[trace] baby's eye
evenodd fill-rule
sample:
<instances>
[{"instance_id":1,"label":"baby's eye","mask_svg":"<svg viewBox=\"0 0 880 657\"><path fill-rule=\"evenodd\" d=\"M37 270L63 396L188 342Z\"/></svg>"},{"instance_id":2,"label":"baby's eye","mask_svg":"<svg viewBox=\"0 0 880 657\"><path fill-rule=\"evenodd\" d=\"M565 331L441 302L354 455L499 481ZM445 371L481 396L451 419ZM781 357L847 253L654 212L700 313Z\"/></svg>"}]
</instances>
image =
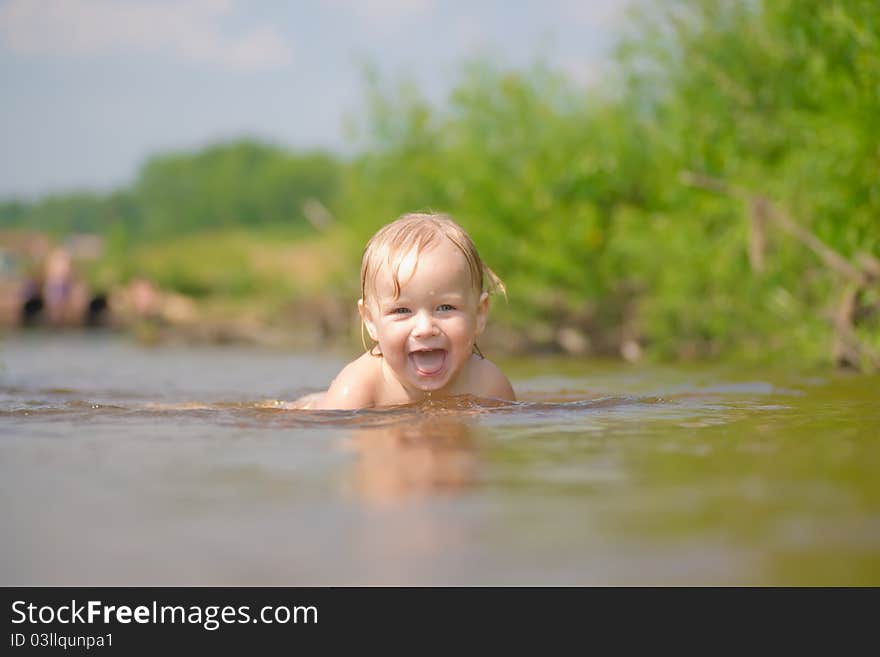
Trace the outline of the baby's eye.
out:
<instances>
[{"instance_id":1,"label":"baby's eye","mask_svg":"<svg viewBox=\"0 0 880 657\"><path fill-rule=\"evenodd\" d=\"M438 307L438 310L447 312L450 311L454 311L455 307L449 304L443 304Z\"/></svg>"},{"instance_id":2,"label":"baby's eye","mask_svg":"<svg viewBox=\"0 0 880 657\"><path fill-rule=\"evenodd\" d=\"M391 309L390 314L405 314L410 312L409 308L403 307L398 307L398 308Z\"/></svg>"}]
</instances>

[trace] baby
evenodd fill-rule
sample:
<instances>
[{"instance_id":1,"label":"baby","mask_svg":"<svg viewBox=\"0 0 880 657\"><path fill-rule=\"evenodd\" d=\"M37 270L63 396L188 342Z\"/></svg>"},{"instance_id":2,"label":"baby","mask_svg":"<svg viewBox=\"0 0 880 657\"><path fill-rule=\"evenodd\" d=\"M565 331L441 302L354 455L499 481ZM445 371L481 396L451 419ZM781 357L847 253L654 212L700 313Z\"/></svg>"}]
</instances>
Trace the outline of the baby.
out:
<instances>
[{"instance_id":1,"label":"baby","mask_svg":"<svg viewBox=\"0 0 880 657\"><path fill-rule=\"evenodd\" d=\"M489 290L504 290L503 283L482 261L469 235L448 216L441 214L407 214L380 229L368 242L363 255L361 269L362 294L358 307L362 322L374 345L339 373L326 392L310 395L296 402L299 408L318 409L353 409L402 404L453 395L467 395L505 400L516 399L511 384L499 368L483 357L476 345L476 338L485 330L489 309Z\"/></svg>"}]
</instances>

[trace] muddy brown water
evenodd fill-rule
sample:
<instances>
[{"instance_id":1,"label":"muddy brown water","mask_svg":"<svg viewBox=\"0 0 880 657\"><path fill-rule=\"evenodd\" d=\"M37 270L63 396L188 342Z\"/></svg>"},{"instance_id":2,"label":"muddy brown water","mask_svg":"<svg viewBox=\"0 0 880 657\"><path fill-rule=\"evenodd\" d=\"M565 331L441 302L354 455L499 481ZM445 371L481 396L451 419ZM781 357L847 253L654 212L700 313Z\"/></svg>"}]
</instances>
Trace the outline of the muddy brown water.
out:
<instances>
[{"instance_id":1,"label":"muddy brown water","mask_svg":"<svg viewBox=\"0 0 880 657\"><path fill-rule=\"evenodd\" d=\"M301 354L244 347L140 346L120 337L98 334L19 333L3 336L0 353L0 516L4 537L0 585L623 585L880 584L880 378L836 373L746 369L729 366L632 366L565 359L502 360L521 401L515 404L491 404L464 398L449 403L356 412L302 412L287 408L292 399L325 386L350 354Z\"/></svg>"}]
</instances>

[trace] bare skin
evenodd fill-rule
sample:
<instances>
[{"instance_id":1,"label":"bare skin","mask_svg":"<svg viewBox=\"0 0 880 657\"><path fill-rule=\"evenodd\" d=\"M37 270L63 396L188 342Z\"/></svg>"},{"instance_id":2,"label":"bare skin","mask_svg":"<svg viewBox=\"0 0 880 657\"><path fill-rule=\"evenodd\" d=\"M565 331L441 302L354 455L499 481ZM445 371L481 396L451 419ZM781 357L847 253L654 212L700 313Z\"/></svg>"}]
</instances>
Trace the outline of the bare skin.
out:
<instances>
[{"instance_id":1,"label":"bare skin","mask_svg":"<svg viewBox=\"0 0 880 657\"><path fill-rule=\"evenodd\" d=\"M426 398L427 394L414 394L404 388L396 379L387 377L381 359L365 353L344 368L332 383L328 391L310 394L298 400L297 407L304 409L355 409L397 405L415 402ZM478 397L514 401L515 394L509 381L499 368L488 360L475 355L471 358L467 372L454 388L433 398L456 395L472 395Z\"/></svg>"}]
</instances>

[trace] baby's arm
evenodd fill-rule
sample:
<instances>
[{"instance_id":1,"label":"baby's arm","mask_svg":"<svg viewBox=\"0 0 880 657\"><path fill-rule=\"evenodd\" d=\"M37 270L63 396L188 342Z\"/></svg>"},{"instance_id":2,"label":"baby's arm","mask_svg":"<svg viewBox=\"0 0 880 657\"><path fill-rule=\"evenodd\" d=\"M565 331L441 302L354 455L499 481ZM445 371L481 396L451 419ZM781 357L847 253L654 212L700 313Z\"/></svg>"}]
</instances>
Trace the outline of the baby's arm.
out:
<instances>
[{"instance_id":1,"label":"baby's arm","mask_svg":"<svg viewBox=\"0 0 880 657\"><path fill-rule=\"evenodd\" d=\"M357 409L375 406L374 385L370 367L371 363L362 356L348 365L336 376L324 396L311 408L332 410Z\"/></svg>"}]
</instances>

